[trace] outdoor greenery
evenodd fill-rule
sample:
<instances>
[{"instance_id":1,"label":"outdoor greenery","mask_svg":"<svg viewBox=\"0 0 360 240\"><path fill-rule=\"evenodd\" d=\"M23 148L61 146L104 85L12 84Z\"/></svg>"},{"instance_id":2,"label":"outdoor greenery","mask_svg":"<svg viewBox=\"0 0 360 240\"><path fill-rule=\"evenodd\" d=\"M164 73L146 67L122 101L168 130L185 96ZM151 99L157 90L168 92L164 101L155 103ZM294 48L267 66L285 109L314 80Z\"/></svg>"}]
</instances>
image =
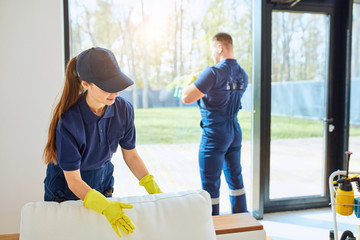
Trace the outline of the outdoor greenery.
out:
<instances>
[{"instance_id":1,"label":"outdoor greenery","mask_svg":"<svg viewBox=\"0 0 360 240\"><path fill-rule=\"evenodd\" d=\"M139 109L135 110L135 122L137 138L137 144L154 144L158 143L165 144L192 143L199 143L201 138L200 115L198 107L184 107L182 108L159 108ZM320 120L315 120L278 116L272 116L271 121L271 137L273 140L278 139L309 138L314 137L322 137L322 128L323 122ZM243 140L247 141L251 139L251 113L246 111L240 111L238 115L239 122L241 126L243 134ZM351 127L351 132L353 136L360 136L360 127Z\"/></svg>"},{"instance_id":2,"label":"outdoor greenery","mask_svg":"<svg viewBox=\"0 0 360 240\"><path fill-rule=\"evenodd\" d=\"M326 62L328 42L324 41L329 33L329 25L331 21L328 15L319 13L307 13L283 11L273 11L272 16L272 39L271 43L272 49L272 55L271 82L278 82L299 81L310 80L324 80L326 77ZM360 5L355 3L353 7L352 38L352 64L351 68L352 74L352 79L360 78Z\"/></svg>"},{"instance_id":3,"label":"outdoor greenery","mask_svg":"<svg viewBox=\"0 0 360 240\"><path fill-rule=\"evenodd\" d=\"M135 83L129 89L132 95L129 100L134 105L136 116L137 142L141 144L150 143L199 143L201 135L200 116L198 107L158 108L150 108L149 99L149 89L157 90L166 88L171 92L202 70L205 66L213 64L209 47L209 41L213 34L220 31L229 32L234 39L234 55L249 77L251 83L251 66L256 63L251 63L252 41L252 22L251 10L252 0L133 0L70 0L70 56L75 56L85 49L95 46L107 48L114 51L122 71L131 77ZM271 83L301 82L310 80L326 81L326 35L328 18L325 14L275 11L272 14L272 38L271 42L272 52ZM322 137L323 121L281 116L271 116L271 139ZM354 4L354 10L352 48L352 79L360 78L360 4ZM238 118L243 131L243 140L251 140L251 112L240 111ZM359 128L352 127L350 131L353 136L360 135Z\"/></svg>"},{"instance_id":4,"label":"outdoor greenery","mask_svg":"<svg viewBox=\"0 0 360 240\"><path fill-rule=\"evenodd\" d=\"M200 122L200 116L199 109L195 107L184 107L182 108L159 108L137 109L135 111L135 121L137 141L138 144L167 143L165 144L176 143L191 143L200 142L201 133Z\"/></svg>"},{"instance_id":5,"label":"outdoor greenery","mask_svg":"<svg viewBox=\"0 0 360 240\"><path fill-rule=\"evenodd\" d=\"M70 38L71 56L75 56L87 48L98 46L110 49L115 53L121 69L135 81L134 85L130 87L132 91L132 103L136 109L139 105L138 95L141 90L142 108L148 108L148 89L160 89L170 87L176 78L201 71L205 66L213 64L210 51L210 38L216 33L222 31L229 33L233 36L235 56L247 73L251 82L251 8L252 0L169 0L165 1L159 0L138 0L134 1L120 0L70 0Z\"/></svg>"},{"instance_id":6,"label":"outdoor greenery","mask_svg":"<svg viewBox=\"0 0 360 240\"><path fill-rule=\"evenodd\" d=\"M327 24L326 23L327 15L323 14L305 13L297 13L281 11L274 11L272 14L272 65L271 74L272 82L286 82L310 80L325 80L326 65L325 62L327 49L326 46L327 42L323 40L326 39Z\"/></svg>"}]
</instances>

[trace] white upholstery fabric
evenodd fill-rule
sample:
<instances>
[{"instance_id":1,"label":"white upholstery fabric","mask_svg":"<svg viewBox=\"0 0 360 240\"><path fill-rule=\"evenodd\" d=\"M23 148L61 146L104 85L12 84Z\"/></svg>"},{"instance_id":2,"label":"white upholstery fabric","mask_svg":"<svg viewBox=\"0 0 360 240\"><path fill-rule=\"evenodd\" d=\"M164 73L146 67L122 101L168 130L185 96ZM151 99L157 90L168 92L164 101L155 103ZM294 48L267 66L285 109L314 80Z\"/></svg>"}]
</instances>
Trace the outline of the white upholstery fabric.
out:
<instances>
[{"instance_id":1,"label":"white upholstery fabric","mask_svg":"<svg viewBox=\"0 0 360 240\"><path fill-rule=\"evenodd\" d=\"M134 233L128 235L124 234L121 239L116 235L106 218L92 210L82 206L82 201L67 201L62 203L50 202L34 202L26 204L23 208L21 214L20 240L62 240L66 239L87 240L153 240L216 240L215 232L211 215L211 202L209 194L202 190L192 190L183 192L157 194L151 195L116 198L111 199L133 204L134 208L124 210L132 220L136 228Z\"/></svg>"}]
</instances>

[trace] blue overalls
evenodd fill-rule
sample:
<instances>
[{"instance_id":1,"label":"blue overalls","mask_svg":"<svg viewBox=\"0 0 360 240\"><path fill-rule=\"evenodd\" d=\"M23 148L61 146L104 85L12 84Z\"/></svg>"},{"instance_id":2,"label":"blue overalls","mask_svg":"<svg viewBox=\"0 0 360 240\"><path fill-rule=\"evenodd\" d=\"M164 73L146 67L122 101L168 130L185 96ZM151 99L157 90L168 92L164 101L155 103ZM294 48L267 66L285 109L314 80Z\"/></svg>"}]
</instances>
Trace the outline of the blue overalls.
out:
<instances>
[{"instance_id":1,"label":"blue overalls","mask_svg":"<svg viewBox=\"0 0 360 240\"><path fill-rule=\"evenodd\" d=\"M243 183L242 172L240 161L242 133L237 117L238 112L241 107L241 98L244 91L240 91L244 86L244 82L237 82L234 84L229 81L227 90L230 91L230 97L228 102L223 108L209 110L200 106L201 118L201 126L203 130L199 153L199 162L202 184L202 188L210 193L212 204L212 215L219 215L219 201L220 177L223 169L225 176L230 191L231 213L247 212L247 208L245 192Z\"/></svg>"}]
</instances>

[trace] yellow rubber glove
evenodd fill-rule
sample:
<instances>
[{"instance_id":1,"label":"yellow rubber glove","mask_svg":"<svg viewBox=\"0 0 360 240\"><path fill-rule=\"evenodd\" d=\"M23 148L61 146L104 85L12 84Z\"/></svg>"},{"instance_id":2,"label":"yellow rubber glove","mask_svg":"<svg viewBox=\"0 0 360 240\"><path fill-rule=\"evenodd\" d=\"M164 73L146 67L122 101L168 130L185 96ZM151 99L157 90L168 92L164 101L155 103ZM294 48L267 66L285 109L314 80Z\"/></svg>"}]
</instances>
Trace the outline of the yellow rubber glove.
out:
<instances>
[{"instance_id":1,"label":"yellow rubber glove","mask_svg":"<svg viewBox=\"0 0 360 240\"><path fill-rule=\"evenodd\" d=\"M196 81L200 74L200 72L196 72L198 73L195 73L188 75L188 79L186 85L190 85L194 82Z\"/></svg>"},{"instance_id":2,"label":"yellow rubber glove","mask_svg":"<svg viewBox=\"0 0 360 240\"><path fill-rule=\"evenodd\" d=\"M188 76L188 80L186 84L187 85L191 85L198 77L198 75L192 74Z\"/></svg>"},{"instance_id":3,"label":"yellow rubber glove","mask_svg":"<svg viewBox=\"0 0 360 240\"><path fill-rule=\"evenodd\" d=\"M144 186L148 193L151 194L159 193L163 193L160 189L156 182L154 180L152 175L148 174L139 181L139 185Z\"/></svg>"},{"instance_id":4,"label":"yellow rubber glove","mask_svg":"<svg viewBox=\"0 0 360 240\"><path fill-rule=\"evenodd\" d=\"M103 195L99 192L92 188L87 194L84 200L83 205L99 213L104 215L108 220L112 226L117 235L120 237L122 236L119 230L119 228L126 234L132 233L135 227L131 220L125 213L122 208L130 209L134 207L130 204L124 203L117 201L110 201Z\"/></svg>"}]
</instances>

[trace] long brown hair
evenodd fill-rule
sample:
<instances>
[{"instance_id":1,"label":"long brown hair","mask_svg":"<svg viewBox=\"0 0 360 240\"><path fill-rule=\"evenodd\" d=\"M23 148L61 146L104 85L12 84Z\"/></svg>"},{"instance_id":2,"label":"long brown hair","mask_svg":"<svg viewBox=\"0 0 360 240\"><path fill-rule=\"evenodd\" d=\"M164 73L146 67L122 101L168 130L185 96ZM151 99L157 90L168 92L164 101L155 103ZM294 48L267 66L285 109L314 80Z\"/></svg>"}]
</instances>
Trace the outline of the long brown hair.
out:
<instances>
[{"instance_id":1,"label":"long brown hair","mask_svg":"<svg viewBox=\"0 0 360 240\"><path fill-rule=\"evenodd\" d=\"M73 57L68 63L66 67L65 77L65 81L61 97L54 110L53 110L48 133L48 138L47 143L44 149L43 158L46 164L52 163L57 165L57 159L56 161L57 156L56 141L55 133L57 125L63 113L65 113L79 98L80 94L84 92L84 90L81 84L81 81L77 74L76 69L77 57Z\"/></svg>"}]
</instances>

